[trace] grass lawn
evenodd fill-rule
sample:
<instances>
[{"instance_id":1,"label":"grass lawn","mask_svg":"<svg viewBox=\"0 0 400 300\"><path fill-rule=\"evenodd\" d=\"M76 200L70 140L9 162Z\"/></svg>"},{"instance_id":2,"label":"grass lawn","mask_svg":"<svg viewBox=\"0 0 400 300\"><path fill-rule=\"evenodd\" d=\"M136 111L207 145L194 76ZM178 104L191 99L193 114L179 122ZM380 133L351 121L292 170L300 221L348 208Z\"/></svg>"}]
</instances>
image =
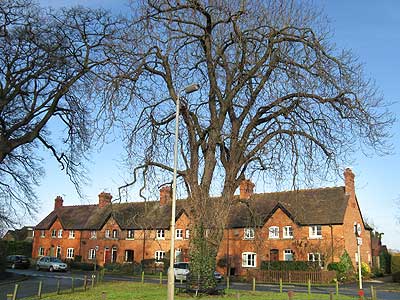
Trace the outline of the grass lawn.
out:
<instances>
[{"instance_id":1,"label":"grass lawn","mask_svg":"<svg viewBox=\"0 0 400 300\"><path fill-rule=\"evenodd\" d=\"M154 284L146 284L126 282L115 282L113 283L104 283L99 286L84 292L67 293L66 291L60 295L51 294L43 295L41 299L62 300L165 300L167 297L167 287ZM198 299L207 300L225 299L228 300L265 300L269 299L274 300L287 300L288 296L287 293L278 293L260 292L242 291L230 290L225 295L215 296L202 296ZM329 300L329 295L315 294L310 295L299 293L295 293L293 300ZM189 299L193 299L195 295L179 294L174 298L180 300ZM355 297L339 296L339 297L334 296L334 300L351 300L358 299ZM24 298L27 299L37 299L35 298Z\"/></svg>"}]
</instances>

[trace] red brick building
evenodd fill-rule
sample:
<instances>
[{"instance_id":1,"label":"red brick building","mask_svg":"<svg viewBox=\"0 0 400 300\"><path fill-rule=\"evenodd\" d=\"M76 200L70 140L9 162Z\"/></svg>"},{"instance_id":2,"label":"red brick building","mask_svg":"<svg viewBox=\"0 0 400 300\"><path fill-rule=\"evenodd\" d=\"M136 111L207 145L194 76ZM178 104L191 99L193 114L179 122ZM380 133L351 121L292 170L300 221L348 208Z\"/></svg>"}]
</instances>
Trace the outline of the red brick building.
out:
<instances>
[{"instance_id":1,"label":"red brick building","mask_svg":"<svg viewBox=\"0 0 400 300\"><path fill-rule=\"evenodd\" d=\"M225 260L227 266L220 270L225 273L230 268L232 274L243 274L247 268L259 268L262 261L289 260L305 260L325 262L338 261L343 252L347 250L355 265L358 260L356 238L354 231L354 223L361 224L363 242L361 248L362 261L371 263L371 248L370 229L364 223L356 196L354 184L354 175L350 169L345 169L345 186L338 187L258 194L253 193L254 184L249 179L242 182L239 195L235 197L230 219L219 250L217 260ZM153 258L159 260L167 256L170 244L170 219L171 213L170 190L167 186L160 190L160 201L120 203L116 204L111 202L112 196L108 193L100 193L98 205L64 206L62 197L56 197L54 210L35 227L32 258L42 255L53 255L65 259L72 259L78 255L82 257L82 261L96 261L101 264L113 262L120 263L140 262L144 259ZM177 200L175 257L179 260L187 260L190 241L190 218L187 212L185 200Z\"/></svg>"}]
</instances>

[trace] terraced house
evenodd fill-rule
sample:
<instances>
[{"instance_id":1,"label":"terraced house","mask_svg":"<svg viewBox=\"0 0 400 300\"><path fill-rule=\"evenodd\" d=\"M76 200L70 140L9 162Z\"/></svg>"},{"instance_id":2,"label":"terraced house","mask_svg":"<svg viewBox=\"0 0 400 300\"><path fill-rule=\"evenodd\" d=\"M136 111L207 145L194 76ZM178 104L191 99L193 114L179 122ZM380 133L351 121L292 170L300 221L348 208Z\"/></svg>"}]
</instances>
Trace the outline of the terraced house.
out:
<instances>
[{"instance_id":1,"label":"terraced house","mask_svg":"<svg viewBox=\"0 0 400 300\"><path fill-rule=\"evenodd\" d=\"M361 260L371 264L371 251L370 228L364 223L355 192L354 175L350 169L344 171L345 186L259 194L253 193L254 185L250 180L244 180L240 187L240 194L235 197L230 219L219 250L217 260L223 273L244 274L247 269L259 268L262 262L287 260L318 261L322 266L332 261L338 261L343 252L347 250L355 266L359 260L357 256L357 244L354 228L355 223L361 224ZM169 229L171 212L171 195L169 187L162 187L159 201L119 203L112 203L112 196L108 193L101 193L97 205L64 206L62 197L56 197L54 210L35 227L33 250L32 256L54 255L64 259L73 259L78 255L82 257L82 261L105 263L127 263L140 262L144 259L154 258L159 261L166 257L169 250L171 233ZM190 219L185 200L177 200L177 208L175 238L175 260L187 260L190 243Z\"/></svg>"}]
</instances>

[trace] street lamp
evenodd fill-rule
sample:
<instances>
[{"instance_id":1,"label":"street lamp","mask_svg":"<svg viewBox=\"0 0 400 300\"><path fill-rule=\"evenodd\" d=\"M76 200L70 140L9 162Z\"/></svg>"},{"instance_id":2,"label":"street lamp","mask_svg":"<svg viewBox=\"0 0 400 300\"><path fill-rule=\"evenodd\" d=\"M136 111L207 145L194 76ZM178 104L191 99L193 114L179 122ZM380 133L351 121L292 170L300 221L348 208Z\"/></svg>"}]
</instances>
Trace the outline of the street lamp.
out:
<instances>
[{"instance_id":1,"label":"street lamp","mask_svg":"<svg viewBox=\"0 0 400 300\"><path fill-rule=\"evenodd\" d=\"M168 300L173 300L175 291L174 290L174 263L175 241L175 227L176 205L176 197L177 175L178 151L179 123L180 107L180 94L185 91L186 95L196 91L201 87L197 84L191 84L182 89L178 91L176 102L175 132L174 155L173 175L172 194L171 224L170 227L171 240L170 245L170 265L168 271Z\"/></svg>"}]
</instances>

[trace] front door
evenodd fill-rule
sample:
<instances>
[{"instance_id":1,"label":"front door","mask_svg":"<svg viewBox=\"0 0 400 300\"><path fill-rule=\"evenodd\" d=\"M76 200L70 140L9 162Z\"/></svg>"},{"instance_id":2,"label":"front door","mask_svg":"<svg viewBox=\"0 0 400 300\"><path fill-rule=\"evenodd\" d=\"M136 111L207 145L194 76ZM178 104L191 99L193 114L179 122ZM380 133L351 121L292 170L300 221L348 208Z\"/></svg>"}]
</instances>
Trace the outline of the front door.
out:
<instances>
[{"instance_id":1,"label":"front door","mask_svg":"<svg viewBox=\"0 0 400 300\"><path fill-rule=\"evenodd\" d=\"M271 249L270 252L270 261L279 261L279 250L277 249Z\"/></svg>"},{"instance_id":2,"label":"front door","mask_svg":"<svg viewBox=\"0 0 400 300\"><path fill-rule=\"evenodd\" d=\"M114 247L112 249L111 261L112 263L116 263L117 259L117 249L118 248Z\"/></svg>"},{"instance_id":3,"label":"front door","mask_svg":"<svg viewBox=\"0 0 400 300\"><path fill-rule=\"evenodd\" d=\"M109 248L107 246L104 251L104 263L107 264L111 262L111 253Z\"/></svg>"}]
</instances>

